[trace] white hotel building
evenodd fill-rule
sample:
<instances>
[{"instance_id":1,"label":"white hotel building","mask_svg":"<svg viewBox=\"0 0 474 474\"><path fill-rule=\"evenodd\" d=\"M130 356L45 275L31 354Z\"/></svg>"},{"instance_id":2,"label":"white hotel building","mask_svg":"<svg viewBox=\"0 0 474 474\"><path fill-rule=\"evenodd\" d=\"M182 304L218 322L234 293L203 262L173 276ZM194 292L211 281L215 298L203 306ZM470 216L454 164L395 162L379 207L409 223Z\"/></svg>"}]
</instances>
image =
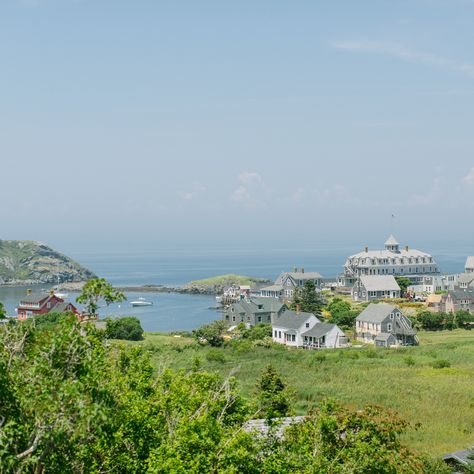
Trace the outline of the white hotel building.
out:
<instances>
[{"instance_id":1,"label":"white hotel building","mask_svg":"<svg viewBox=\"0 0 474 474\"><path fill-rule=\"evenodd\" d=\"M381 275L404 276L409 278L413 284L422 284L425 276L429 275L433 276L440 275L438 265L430 254L415 249L411 249L407 246L402 249L392 234L385 243L385 250L369 250L367 246L364 251L351 256L346 260L343 273L339 278L339 283L341 286L352 287L361 275Z\"/></svg>"}]
</instances>

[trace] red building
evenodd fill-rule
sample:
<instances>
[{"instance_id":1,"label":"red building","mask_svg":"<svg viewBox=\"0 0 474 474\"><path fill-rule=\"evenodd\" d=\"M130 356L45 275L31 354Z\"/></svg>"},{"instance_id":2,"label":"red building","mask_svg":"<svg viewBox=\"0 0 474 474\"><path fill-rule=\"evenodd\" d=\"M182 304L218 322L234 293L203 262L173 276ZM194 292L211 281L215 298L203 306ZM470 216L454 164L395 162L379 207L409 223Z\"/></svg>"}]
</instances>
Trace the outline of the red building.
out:
<instances>
[{"instance_id":1,"label":"red building","mask_svg":"<svg viewBox=\"0 0 474 474\"><path fill-rule=\"evenodd\" d=\"M46 294L35 294L28 293L25 297L21 299L17 309L17 314L18 320L25 320L31 317L52 312L60 312L62 313L71 312L80 317L80 313L76 307L71 303L66 302L52 293Z\"/></svg>"}]
</instances>

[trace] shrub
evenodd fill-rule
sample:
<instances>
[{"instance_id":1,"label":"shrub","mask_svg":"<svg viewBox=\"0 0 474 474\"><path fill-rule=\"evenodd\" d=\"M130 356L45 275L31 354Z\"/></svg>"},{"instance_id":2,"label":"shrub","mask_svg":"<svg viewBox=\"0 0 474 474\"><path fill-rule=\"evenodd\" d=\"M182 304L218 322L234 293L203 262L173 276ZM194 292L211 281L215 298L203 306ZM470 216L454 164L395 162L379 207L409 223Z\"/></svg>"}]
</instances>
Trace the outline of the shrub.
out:
<instances>
[{"instance_id":1,"label":"shrub","mask_svg":"<svg viewBox=\"0 0 474 474\"><path fill-rule=\"evenodd\" d=\"M208 344L214 347L219 347L223 345L224 340L223 336L226 328L226 323L220 319L209 324L204 325L198 329L193 331L194 336L200 344Z\"/></svg>"},{"instance_id":2,"label":"shrub","mask_svg":"<svg viewBox=\"0 0 474 474\"><path fill-rule=\"evenodd\" d=\"M322 352L317 352L311 357L310 361L310 365L313 365L320 364L326 360L326 354Z\"/></svg>"},{"instance_id":3,"label":"shrub","mask_svg":"<svg viewBox=\"0 0 474 474\"><path fill-rule=\"evenodd\" d=\"M437 369L448 368L452 365L451 364L448 360L442 359L438 359L433 362L432 367Z\"/></svg>"},{"instance_id":4,"label":"shrub","mask_svg":"<svg viewBox=\"0 0 474 474\"><path fill-rule=\"evenodd\" d=\"M408 356L404 358L404 360L405 364L409 367L413 367L415 365L415 361L413 357L412 356Z\"/></svg>"},{"instance_id":5,"label":"shrub","mask_svg":"<svg viewBox=\"0 0 474 474\"><path fill-rule=\"evenodd\" d=\"M135 317L123 317L116 319L107 319L106 324L106 336L111 339L115 339L136 341L143 340L143 329L139 320Z\"/></svg>"},{"instance_id":6,"label":"shrub","mask_svg":"<svg viewBox=\"0 0 474 474\"><path fill-rule=\"evenodd\" d=\"M223 364L225 361L225 357L221 350L216 349L212 349L206 354L206 358L208 362L215 362Z\"/></svg>"}]
</instances>

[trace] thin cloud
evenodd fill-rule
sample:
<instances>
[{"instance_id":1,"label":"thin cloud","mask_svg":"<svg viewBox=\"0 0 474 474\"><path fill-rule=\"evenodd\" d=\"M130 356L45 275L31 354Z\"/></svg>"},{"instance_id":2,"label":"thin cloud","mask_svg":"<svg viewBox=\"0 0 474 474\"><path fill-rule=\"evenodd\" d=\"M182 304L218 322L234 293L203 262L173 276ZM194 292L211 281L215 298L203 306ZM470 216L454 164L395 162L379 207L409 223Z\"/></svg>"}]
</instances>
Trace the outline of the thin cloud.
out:
<instances>
[{"instance_id":1,"label":"thin cloud","mask_svg":"<svg viewBox=\"0 0 474 474\"><path fill-rule=\"evenodd\" d=\"M231 194L231 200L244 206L250 209L258 209L267 208L266 199L268 191L263 179L259 173L255 172L244 171L237 176L237 178L240 184Z\"/></svg>"},{"instance_id":2,"label":"thin cloud","mask_svg":"<svg viewBox=\"0 0 474 474\"><path fill-rule=\"evenodd\" d=\"M391 43L371 41L336 41L331 43L332 47L339 50L362 53L373 53L382 54L398 58L404 61L419 64L434 66L443 69L455 71L466 75L474 79L474 64L451 59L431 53L423 52L414 50L397 43Z\"/></svg>"},{"instance_id":3,"label":"thin cloud","mask_svg":"<svg viewBox=\"0 0 474 474\"><path fill-rule=\"evenodd\" d=\"M207 187L198 182L195 182L191 190L183 193L181 195L182 199L186 200L188 201L193 200L200 195L207 191Z\"/></svg>"},{"instance_id":4,"label":"thin cloud","mask_svg":"<svg viewBox=\"0 0 474 474\"><path fill-rule=\"evenodd\" d=\"M468 173L463 179L463 182L468 185L474 185L474 167L472 167Z\"/></svg>"}]
</instances>

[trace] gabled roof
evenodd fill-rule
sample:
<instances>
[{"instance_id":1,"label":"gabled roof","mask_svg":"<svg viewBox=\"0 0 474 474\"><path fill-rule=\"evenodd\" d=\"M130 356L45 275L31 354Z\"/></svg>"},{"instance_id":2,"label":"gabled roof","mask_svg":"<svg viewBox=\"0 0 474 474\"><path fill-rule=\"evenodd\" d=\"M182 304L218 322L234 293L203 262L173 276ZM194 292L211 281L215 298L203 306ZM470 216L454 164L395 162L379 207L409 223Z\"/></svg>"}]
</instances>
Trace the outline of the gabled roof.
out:
<instances>
[{"instance_id":1,"label":"gabled roof","mask_svg":"<svg viewBox=\"0 0 474 474\"><path fill-rule=\"evenodd\" d=\"M32 304L36 304L46 300L50 298L52 296L49 294L43 294L39 293L41 294L32 294L26 295L20 299L20 304L23 303Z\"/></svg>"},{"instance_id":2,"label":"gabled roof","mask_svg":"<svg viewBox=\"0 0 474 474\"><path fill-rule=\"evenodd\" d=\"M448 291L448 296L451 296L452 299L457 300L469 300L474 303L474 291L467 291L460 289L455 289L453 290Z\"/></svg>"},{"instance_id":3,"label":"gabled roof","mask_svg":"<svg viewBox=\"0 0 474 474\"><path fill-rule=\"evenodd\" d=\"M367 291L400 291L400 288L394 277L391 275L364 275L360 277L361 282Z\"/></svg>"},{"instance_id":4,"label":"gabled roof","mask_svg":"<svg viewBox=\"0 0 474 474\"><path fill-rule=\"evenodd\" d=\"M382 332L378 334L375 339L377 341L382 341L386 342L387 341L391 338L395 338L394 337L391 333L386 333Z\"/></svg>"},{"instance_id":5,"label":"gabled roof","mask_svg":"<svg viewBox=\"0 0 474 474\"><path fill-rule=\"evenodd\" d=\"M385 243L386 246L392 246L399 245L399 242L395 239L396 238L392 235L391 234Z\"/></svg>"},{"instance_id":6,"label":"gabled roof","mask_svg":"<svg viewBox=\"0 0 474 474\"><path fill-rule=\"evenodd\" d=\"M356 319L356 321L368 322L375 323L380 323L387 318L391 312L397 308L396 306L385 303L379 303L377 304L373 303L366 307L362 312Z\"/></svg>"},{"instance_id":7,"label":"gabled roof","mask_svg":"<svg viewBox=\"0 0 474 474\"><path fill-rule=\"evenodd\" d=\"M50 312L56 312L63 313L68 311L68 306L71 305L73 309L75 307L72 303L63 301L58 303L51 308Z\"/></svg>"},{"instance_id":8,"label":"gabled roof","mask_svg":"<svg viewBox=\"0 0 474 474\"><path fill-rule=\"evenodd\" d=\"M443 456L443 460L447 461L449 460L453 460L457 462L462 465L465 465L474 464L474 459L472 459L474 456L474 447L472 447L472 448L464 450L462 450L447 454Z\"/></svg>"},{"instance_id":9,"label":"gabled roof","mask_svg":"<svg viewBox=\"0 0 474 474\"><path fill-rule=\"evenodd\" d=\"M284 281L289 275L292 279L297 280L312 280L321 279L322 277L321 273L315 272L304 272L299 271L295 272L282 272L278 277L275 282L275 284L280 285L278 284L283 284Z\"/></svg>"},{"instance_id":10,"label":"gabled roof","mask_svg":"<svg viewBox=\"0 0 474 474\"><path fill-rule=\"evenodd\" d=\"M474 272L472 273L465 273L459 274L458 279L458 283L463 283L470 284L474 279Z\"/></svg>"},{"instance_id":11,"label":"gabled roof","mask_svg":"<svg viewBox=\"0 0 474 474\"><path fill-rule=\"evenodd\" d=\"M279 300L275 298L253 297L251 298L245 299L232 304L231 308L233 307L235 312L240 313L244 312L250 315L252 314L272 312L279 312L285 305Z\"/></svg>"},{"instance_id":12,"label":"gabled roof","mask_svg":"<svg viewBox=\"0 0 474 474\"><path fill-rule=\"evenodd\" d=\"M291 329L298 329L306 322L310 319L314 318L319 321L313 313L301 312L297 312L289 310L283 313L274 323L274 326L286 328Z\"/></svg>"},{"instance_id":13,"label":"gabled roof","mask_svg":"<svg viewBox=\"0 0 474 474\"><path fill-rule=\"evenodd\" d=\"M474 256L468 256L466 261L465 268L468 269L474 269Z\"/></svg>"},{"instance_id":14,"label":"gabled roof","mask_svg":"<svg viewBox=\"0 0 474 474\"><path fill-rule=\"evenodd\" d=\"M302 334L302 336L310 336L314 337L319 338L323 336L332 330L332 329L337 328L339 329L336 324L327 323L323 322L320 322L316 324L312 328Z\"/></svg>"}]
</instances>

